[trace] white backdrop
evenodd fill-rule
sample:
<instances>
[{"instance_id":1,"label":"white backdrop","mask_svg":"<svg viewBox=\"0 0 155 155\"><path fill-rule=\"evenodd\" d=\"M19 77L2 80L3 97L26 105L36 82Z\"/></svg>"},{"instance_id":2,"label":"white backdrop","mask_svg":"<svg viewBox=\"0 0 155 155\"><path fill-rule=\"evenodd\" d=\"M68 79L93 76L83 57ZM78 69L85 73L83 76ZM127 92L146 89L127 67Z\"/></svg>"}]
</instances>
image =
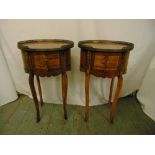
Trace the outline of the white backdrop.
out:
<instances>
[{"instance_id":1,"label":"white backdrop","mask_svg":"<svg viewBox=\"0 0 155 155\"><path fill-rule=\"evenodd\" d=\"M137 95L138 100L141 102L142 106L143 109L145 113L155 121L155 56L154 56L151 61L147 71L144 78L141 86Z\"/></svg>"},{"instance_id":2,"label":"white backdrop","mask_svg":"<svg viewBox=\"0 0 155 155\"><path fill-rule=\"evenodd\" d=\"M16 89L19 92L31 96L31 95L28 83L28 74L24 73L23 63L20 51L17 47L17 42L22 40L33 39L50 39L54 38L61 39L67 39L71 40L75 42L75 46L72 50L71 54L72 62L72 71L68 73L68 104L85 105L84 80L84 74L79 71L80 59L80 50L77 46L78 40L93 39L118 40L131 42L135 44L135 48L130 55L127 74L124 77L123 87L122 89L121 96L125 96L136 90L140 88L142 81L149 63L155 51L155 20L0 20L0 40L3 47L5 56L7 60ZM41 78L41 82L44 102L52 103L62 103L61 86L61 82L60 80L61 76L56 76L58 77ZM94 105L106 103L108 98L109 90L109 79L97 78L91 75L90 90L90 105Z\"/></svg>"},{"instance_id":3,"label":"white backdrop","mask_svg":"<svg viewBox=\"0 0 155 155\"><path fill-rule=\"evenodd\" d=\"M11 76L6 60L3 54L3 50L0 45L0 106L4 105L5 104L15 100L16 98L17 100L17 95L15 87L12 79Z\"/></svg>"}]
</instances>

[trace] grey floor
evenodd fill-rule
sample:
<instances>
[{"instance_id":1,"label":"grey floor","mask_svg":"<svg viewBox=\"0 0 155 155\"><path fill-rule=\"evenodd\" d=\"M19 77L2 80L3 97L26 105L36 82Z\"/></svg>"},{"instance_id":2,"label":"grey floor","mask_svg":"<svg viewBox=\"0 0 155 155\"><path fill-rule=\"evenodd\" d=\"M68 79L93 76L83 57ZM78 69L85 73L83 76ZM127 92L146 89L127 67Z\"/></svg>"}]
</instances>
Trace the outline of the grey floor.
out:
<instances>
[{"instance_id":1,"label":"grey floor","mask_svg":"<svg viewBox=\"0 0 155 155\"><path fill-rule=\"evenodd\" d=\"M68 105L67 110L68 108L68 119L67 121L63 119L63 110L62 105L52 104L44 103L46 104L42 107L41 114L41 121L38 123L36 123L35 118L35 112L33 100L28 97L24 95L20 95L19 99L15 101L4 106L0 107L0 134L9 134L13 135L22 134L27 135L42 134L47 135L51 134L62 135L66 134L70 135L79 135L84 134L89 135L87 134L96 135L96 134L103 135L117 135L150 134L155 134L155 122L149 118L146 114L144 114L139 103L137 101L135 97L131 96L119 99L118 105L117 106L115 119L113 124L109 124L109 105L107 104L96 106L91 107L90 115L90 119L87 123L83 121L84 115L84 107L80 106Z\"/></svg>"}]
</instances>

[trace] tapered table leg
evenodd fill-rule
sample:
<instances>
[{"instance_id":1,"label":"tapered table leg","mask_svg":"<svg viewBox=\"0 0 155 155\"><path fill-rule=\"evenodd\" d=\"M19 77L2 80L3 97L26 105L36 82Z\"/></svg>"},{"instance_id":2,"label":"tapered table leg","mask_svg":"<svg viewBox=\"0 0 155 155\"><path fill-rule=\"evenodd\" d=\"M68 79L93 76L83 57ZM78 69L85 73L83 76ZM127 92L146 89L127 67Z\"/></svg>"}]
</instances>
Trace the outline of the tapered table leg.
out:
<instances>
[{"instance_id":1,"label":"tapered table leg","mask_svg":"<svg viewBox=\"0 0 155 155\"><path fill-rule=\"evenodd\" d=\"M85 109L85 121L88 121L89 117L89 86L90 76L89 72L85 72L85 98L86 102Z\"/></svg>"},{"instance_id":2,"label":"tapered table leg","mask_svg":"<svg viewBox=\"0 0 155 155\"><path fill-rule=\"evenodd\" d=\"M29 83L31 91L35 105L36 109L37 122L41 121L40 120L40 114L38 101L36 92L34 84L34 74L31 74L30 72L29 77Z\"/></svg>"},{"instance_id":3,"label":"tapered table leg","mask_svg":"<svg viewBox=\"0 0 155 155\"><path fill-rule=\"evenodd\" d=\"M65 72L63 73L62 74L62 90L63 104L64 114L64 118L67 120L68 119L67 114L67 92L68 84L68 80L66 72Z\"/></svg>"},{"instance_id":4,"label":"tapered table leg","mask_svg":"<svg viewBox=\"0 0 155 155\"><path fill-rule=\"evenodd\" d=\"M112 102L111 101L113 89L114 81L114 77L112 77L111 82L109 95L109 103L111 106Z\"/></svg>"},{"instance_id":5,"label":"tapered table leg","mask_svg":"<svg viewBox=\"0 0 155 155\"><path fill-rule=\"evenodd\" d=\"M41 87L40 80L38 75L36 75L37 82L38 88L40 99L41 106L43 106L43 102L42 93Z\"/></svg>"},{"instance_id":6,"label":"tapered table leg","mask_svg":"<svg viewBox=\"0 0 155 155\"><path fill-rule=\"evenodd\" d=\"M119 76L118 77L118 81L115 95L114 100L112 103L110 113L110 122L113 123L114 113L117 102L119 97L122 86L123 80L123 76L121 75Z\"/></svg>"}]
</instances>

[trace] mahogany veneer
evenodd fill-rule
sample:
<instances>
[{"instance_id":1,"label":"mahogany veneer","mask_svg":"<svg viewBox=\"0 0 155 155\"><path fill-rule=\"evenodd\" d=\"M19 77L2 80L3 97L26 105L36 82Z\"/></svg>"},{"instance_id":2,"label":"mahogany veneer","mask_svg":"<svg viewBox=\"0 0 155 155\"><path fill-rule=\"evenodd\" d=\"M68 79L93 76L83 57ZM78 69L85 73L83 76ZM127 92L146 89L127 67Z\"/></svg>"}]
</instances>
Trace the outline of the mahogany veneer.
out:
<instances>
[{"instance_id":1,"label":"mahogany veneer","mask_svg":"<svg viewBox=\"0 0 155 155\"><path fill-rule=\"evenodd\" d=\"M67 81L68 83L66 71L70 71L71 69L71 54L70 49L75 45L72 41L56 39L44 39L42 40L32 40L22 41L18 42L18 48L21 49L22 57L23 57L24 67L26 73L29 73L29 83L31 91L34 101L36 109L37 115L37 122L41 121L40 120L40 114L38 101L34 84L34 75L37 75L36 76L40 98L41 105L43 105L42 93L41 88L39 77L40 76L41 77L48 76L46 77L52 76L56 76L60 74L62 75L62 90L63 102L64 114L64 118L67 119L67 111L66 107L67 101Z\"/></svg>"},{"instance_id":2,"label":"mahogany veneer","mask_svg":"<svg viewBox=\"0 0 155 155\"><path fill-rule=\"evenodd\" d=\"M106 77L111 78L111 83L109 97L109 102L111 107L110 112L110 122L113 122L115 108L117 103L120 92L122 87L123 77L122 75L126 73L127 69L128 60L130 51L134 48L134 44L126 42L117 41L99 40L84 40L86 41L81 41L77 44L81 49L80 70L80 71L85 72L85 92L86 100L85 117L85 121L87 121L89 117L89 88L90 76L91 74L97 77L101 77L106 78ZM117 90L116 88L115 96L113 102L111 102L113 88L114 80L115 77L118 77Z\"/></svg>"}]
</instances>

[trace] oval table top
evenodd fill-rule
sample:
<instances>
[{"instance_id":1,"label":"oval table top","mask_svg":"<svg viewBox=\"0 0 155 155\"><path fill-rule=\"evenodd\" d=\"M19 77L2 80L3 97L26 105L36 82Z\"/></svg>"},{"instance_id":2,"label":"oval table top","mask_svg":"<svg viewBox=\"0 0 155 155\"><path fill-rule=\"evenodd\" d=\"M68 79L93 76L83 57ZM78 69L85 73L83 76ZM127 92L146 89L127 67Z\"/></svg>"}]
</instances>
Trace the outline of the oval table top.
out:
<instances>
[{"instance_id":1,"label":"oval table top","mask_svg":"<svg viewBox=\"0 0 155 155\"><path fill-rule=\"evenodd\" d=\"M117 41L103 40L85 40L83 41L79 41L78 46L82 49L92 51L101 51L105 52L103 51L110 52L123 52L131 50L134 48L134 44L126 42L121 41Z\"/></svg>"},{"instance_id":2,"label":"oval table top","mask_svg":"<svg viewBox=\"0 0 155 155\"><path fill-rule=\"evenodd\" d=\"M16 44L18 44L18 48L22 50L31 51L59 51L71 48L74 46L74 42L69 40L53 39L37 39L33 40L29 40L21 41Z\"/></svg>"}]
</instances>

